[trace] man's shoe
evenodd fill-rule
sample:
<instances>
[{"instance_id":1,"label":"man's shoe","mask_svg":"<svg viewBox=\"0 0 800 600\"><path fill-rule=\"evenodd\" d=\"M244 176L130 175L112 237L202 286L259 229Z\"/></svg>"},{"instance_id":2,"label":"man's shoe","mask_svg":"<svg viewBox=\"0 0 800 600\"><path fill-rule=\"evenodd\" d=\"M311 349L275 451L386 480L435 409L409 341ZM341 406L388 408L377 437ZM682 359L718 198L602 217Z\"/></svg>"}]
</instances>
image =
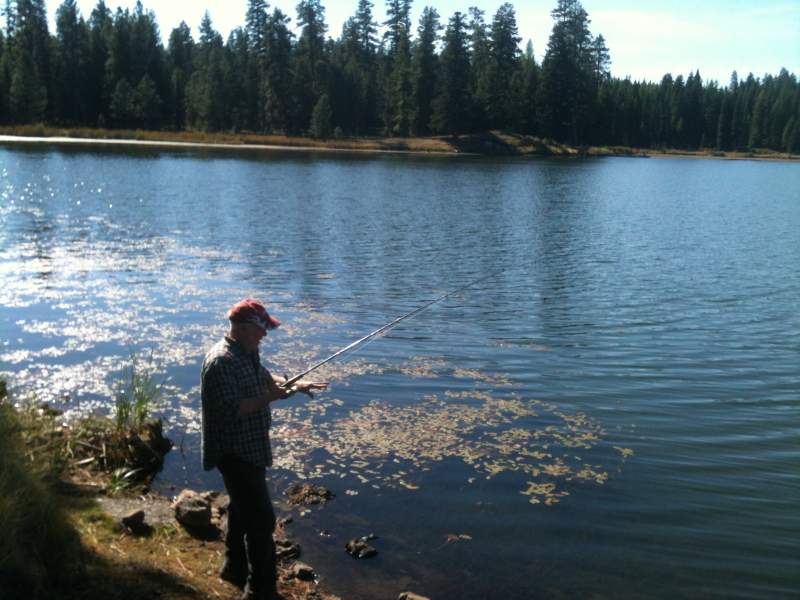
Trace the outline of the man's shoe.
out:
<instances>
[{"instance_id":1,"label":"man's shoe","mask_svg":"<svg viewBox=\"0 0 800 600\"><path fill-rule=\"evenodd\" d=\"M241 597L241 600L286 600L286 598L274 589L268 591L260 592L260 593L253 590L249 584L245 586L244 591Z\"/></svg>"},{"instance_id":2,"label":"man's shoe","mask_svg":"<svg viewBox=\"0 0 800 600\"><path fill-rule=\"evenodd\" d=\"M247 567L236 567L231 563L226 562L219 574L220 579L224 580L240 589L244 589L247 581L248 573Z\"/></svg>"}]
</instances>

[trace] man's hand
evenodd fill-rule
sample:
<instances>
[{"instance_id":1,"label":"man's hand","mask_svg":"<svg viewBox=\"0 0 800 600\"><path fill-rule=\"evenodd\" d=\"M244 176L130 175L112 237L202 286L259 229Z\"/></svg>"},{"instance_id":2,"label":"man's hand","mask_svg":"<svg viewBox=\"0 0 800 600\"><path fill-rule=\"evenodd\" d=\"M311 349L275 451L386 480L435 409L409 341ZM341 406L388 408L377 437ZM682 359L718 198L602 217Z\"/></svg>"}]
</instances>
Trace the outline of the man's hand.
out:
<instances>
[{"instance_id":1,"label":"man's hand","mask_svg":"<svg viewBox=\"0 0 800 600\"><path fill-rule=\"evenodd\" d=\"M289 390L290 394L299 393L307 394L312 399L314 396L314 391L327 389L328 385L328 381L321 382L315 381L301 380L294 383Z\"/></svg>"}]
</instances>

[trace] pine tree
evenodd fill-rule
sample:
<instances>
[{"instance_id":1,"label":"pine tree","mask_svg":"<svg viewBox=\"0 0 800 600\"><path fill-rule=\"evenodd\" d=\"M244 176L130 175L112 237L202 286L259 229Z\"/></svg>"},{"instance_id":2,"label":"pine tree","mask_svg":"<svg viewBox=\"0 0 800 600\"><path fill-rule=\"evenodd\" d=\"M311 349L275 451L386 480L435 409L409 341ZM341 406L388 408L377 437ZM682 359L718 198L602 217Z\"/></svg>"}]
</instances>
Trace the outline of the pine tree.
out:
<instances>
[{"instance_id":1,"label":"pine tree","mask_svg":"<svg viewBox=\"0 0 800 600\"><path fill-rule=\"evenodd\" d=\"M489 33L484 18L485 11L471 6L470 10L469 36L470 46L470 89L472 113L470 117L472 128L478 130L487 129L490 125L490 115L492 96L492 60Z\"/></svg>"},{"instance_id":2,"label":"pine tree","mask_svg":"<svg viewBox=\"0 0 800 600\"><path fill-rule=\"evenodd\" d=\"M518 46L521 39L518 35L515 12L513 6L508 2L499 7L493 19L490 38L491 60L491 67L490 74L491 88L488 111L491 116L491 125L496 128L505 129L512 123L513 109L511 92L512 80L519 67L520 50Z\"/></svg>"},{"instance_id":3,"label":"pine tree","mask_svg":"<svg viewBox=\"0 0 800 600\"><path fill-rule=\"evenodd\" d=\"M137 0L134 11L129 17L130 27L130 69L128 76L130 81L137 84L145 75L149 76L162 93L166 80L164 75L163 48L161 44L161 36L155 15L151 10L145 10L140 0Z\"/></svg>"},{"instance_id":4,"label":"pine tree","mask_svg":"<svg viewBox=\"0 0 800 600\"><path fill-rule=\"evenodd\" d=\"M511 84L511 111L512 119L511 124L516 131L527 134L537 133L538 124L537 113L537 103L539 72L539 68L535 60L532 41L528 40L526 50L521 60L520 66L513 76Z\"/></svg>"},{"instance_id":5,"label":"pine tree","mask_svg":"<svg viewBox=\"0 0 800 600\"><path fill-rule=\"evenodd\" d=\"M327 139L331 137L332 129L332 111L329 97L326 93L322 95L314 107L310 124L310 133L312 137L319 139Z\"/></svg>"},{"instance_id":6,"label":"pine tree","mask_svg":"<svg viewBox=\"0 0 800 600\"><path fill-rule=\"evenodd\" d=\"M187 121L192 127L203 130L212 131L221 129L226 125L225 102L225 91L222 85L224 70L224 50L221 36L213 27L209 13L206 11L200 26L200 36L195 53L195 70L190 79L187 89Z\"/></svg>"},{"instance_id":7,"label":"pine tree","mask_svg":"<svg viewBox=\"0 0 800 600\"><path fill-rule=\"evenodd\" d=\"M392 61L398 52L402 40L407 39L410 33L411 23L410 18L411 0L386 0L387 19L383 24L388 28L383 38L389 42L387 55Z\"/></svg>"},{"instance_id":8,"label":"pine tree","mask_svg":"<svg viewBox=\"0 0 800 600\"><path fill-rule=\"evenodd\" d=\"M384 92L378 87L377 30L377 24L373 17L373 4L368 0L359 0L355 15L345 24L337 53L337 66L339 74L334 113L345 128L352 132L359 133L378 125L378 97Z\"/></svg>"},{"instance_id":9,"label":"pine tree","mask_svg":"<svg viewBox=\"0 0 800 600\"><path fill-rule=\"evenodd\" d=\"M128 80L129 85L132 78L132 71L131 42L131 20L129 11L118 8L113 17L112 26L109 31L108 44L108 56L105 66L105 83L108 89L109 96L116 92L118 82L122 79Z\"/></svg>"},{"instance_id":10,"label":"pine tree","mask_svg":"<svg viewBox=\"0 0 800 600\"><path fill-rule=\"evenodd\" d=\"M9 41L12 63L9 93L9 106L12 117L16 122L40 122L46 120L48 109L52 110L50 99L52 95L51 62L50 41L44 0L17 0L13 20L13 36Z\"/></svg>"},{"instance_id":11,"label":"pine tree","mask_svg":"<svg viewBox=\"0 0 800 600\"><path fill-rule=\"evenodd\" d=\"M370 61L373 57L377 44L377 24L373 17L373 3L369 0L359 0L356 12L352 22L356 45L359 50L362 54L362 59L366 62Z\"/></svg>"},{"instance_id":12,"label":"pine tree","mask_svg":"<svg viewBox=\"0 0 800 600\"><path fill-rule=\"evenodd\" d=\"M133 101L134 91L126 78L119 79L111 96L110 107L110 114L113 125L117 127L128 128L132 127L136 118Z\"/></svg>"},{"instance_id":13,"label":"pine tree","mask_svg":"<svg viewBox=\"0 0 800 600\"><path fill-rule=\"evenodd\" d=\"M387 135L397 134L403 136L408 135L412 117L411 45L410 36L410 0L387 0L387 19L384 23L388 29L385 36L389 43L387 58L387 82L384 119L385 131Z\"/></svg>"},{"instance_id":14,"label":"pine tree","mask_svg":"<svg viewBox=\"0 0 800 600\"><path fill-rule=\"evenodd\" d=\"M301 0L297 7L297 22L302 30L294 54L294 93L297 111L294 116L294 127L298 129L306 129L309 125L312 111L322 94L327 92L327 66L325 58L325 41L324 36L327 30L324 17L325 10L319 0Z\"/></svg>"},{"instance_id":15,"label":"pine tree","mask_svg":"<svg viewBox=\"0 0 800 600\"><path fill-rule=\"evenodd\" d=\"M598 85L603 82L607 81L610 77L610 70L611 60L609 50L606 45L604 36L600 33L594 40L591 48L593 76Z\"/></svg>"},{"instance_id":16,"label":"pine tree","mask_svg":"<svg viewBox=\"0 0 800 600\"><path fill-rule=\"evenodd\" d=\"M146 128L152 128L157 127L161 120L162 100L157 92L155 84L149 75L145 74L139 82L133 92L131 103L131 114L138 126Z\"/></svg>"},{"instance_id":17,"label":"pine tree","mask_svg":"<svg viewBox=\"0 0 800 600\"><path fill-rule=\"evenodd\" d=\"M54 116L57 121L73 125L85 123L87 116L87 102L89 94L87 78L89 67L89 42L88 27L79 13L75 0L64 0L56 11L55 76L54 86L56 101Z\"/></svg>"},{"instance_id":18,"label":"pine tree","mask_svg":"<svg viewBox=\"0 0 800 600\"><path fill-rule=\"evenodd\" d=\"M266 52L265 38L269 16L268 12L269 4L264 0L247 0L246 23L245 29L250 50L255 53L258 57L263 58Z\"/></svg>"},{"instance_id":19,"label":"pine tree","mask_svg":"<svg viewBox=\"0 0 800 600\"><path fill-rule=\"evenodd\" d=\"M224 61L225 93L224 100L228 124L234 131L249 130L261 130L263 121L262 108L258 101L259 89L259 71L256 54L250 52L248 36L244 29L238 27L231 31L225 46Z\"/></svg>"},{"instance_id":20,"label":"pine tree","mask_svg":"<svg viewBox=\"0 0 800 600\"><path fill-rule=\"evenodd\" d=\"M542 67L542 77L540 92L543 124L547 133L556 138L577 143L583 140L585 130L591 114L591 105L595 97L592 76L594 61L588 15L578 0L559 0L551 14L555 21Z\"/></svg>"},{"instance_id":21,"label":"pine tree","mask_svg":"<svg viewBox=\"0 0 800 600\"><path fill-rule=\"evenodd\" d=\"M113 26L113 20L110 12L103 0L99 1L89 17L89 55L86 75L88 92L87 105L87 124L104 126L109 115L109 89L105 82L106 74L106 65L109 55L108 41L112 34Z\"/></svg>"},{"instance_id":22,"label":"pine tree","mask_svg":"<svg viewBox=\"0 0 800 600\"><path fill-rule=\"evenodd\" d=\"M749 148L757 148L765 146L764 141L765 123L767 119L768 101L768 97L766 89L762 88L758 93L754 109L749 133L748 144Z\"/></svg>"},{"instance_id":23,"label":"pine tree","mask_svg":"<svg viewBox=\"0 0 800 600\"><path fill-rule=\"evenodd\" d=\"M291 89L292 74L291 67L292 35L288 28L289 18L282 13L279 8L275 8L268 21L265 43L266 52L265 69L262 91L264 122L265 129L270 132L287 130L292 119L290 108L292 104Z\"/></svg>"},{"instance_id":24,"label":"pine tree","mask_svg":"<svg viewBox=\"0 0 800 600\"><path fill-rule=\"evenodd\" d=\"M444 46L440 58L440 71L438 93L434 101L432 121L433 130L442 133L457 134L465 131L469 128L470 102L469 86L470 76L470 66L468 50L468 42L465 19L462 13L456 12L449 21L444 38Z\"/></svg>"},{"instance_id":25,"label":"pine tree","mask_svg":"<svg viewBox=\"0 0 800 600\"><path fill-rule=\"evenodd\" d=\"M733 93L729 91L725 92L718 120L716 143L716 147L721 150L727 151L732 149L731 136L731 130L733 99Z\"/></svg>"},{"instance_id":26,"label":"pine tree","mask_svg":"<svg viewBox=\"0 0 800 600\"><path fill-rule=\"evenodd\" d=\"M414 50L412 73L413 84L412 135L425 135L429 133L432 113L432 104L436 87L437 67L437 57L435 53L435 48L439 32L442 28L439 19L439 14L434 8L425 7L421 16L418 30L418 40Z\"/></svg>"},{"instance_id":27,"label":"pine tree","mask_svg":"<svg viewBox=\"0 0 800 600\"><path fill-rule=\"evenodd\" d=\"M170 73L172 105L169 109L169 121L174 129L180 130L186 126L186 90L190 76L193 71L193 61L194 43L189 26L183 21L171 32L168 44L167 54Z\"/></svg>"},{"instance_id":28,"label":"pine tree","mask_svg":"<svg viewBox=\"0 0 800 600\"><path fill-rule=\"evenodd\" d=\"M243 126L253 130L263 131L265 124L265 119L263 99L267 54L267 46L266 39L269 16L268 10L269 4L264 0L248 0L246 15L245 35L234 39L238 46L238 51L233 53L236 64L233 69L234 76L238 75L242 90L243 98L233 98L242 104Z\"/></svg>"}]
</instances>

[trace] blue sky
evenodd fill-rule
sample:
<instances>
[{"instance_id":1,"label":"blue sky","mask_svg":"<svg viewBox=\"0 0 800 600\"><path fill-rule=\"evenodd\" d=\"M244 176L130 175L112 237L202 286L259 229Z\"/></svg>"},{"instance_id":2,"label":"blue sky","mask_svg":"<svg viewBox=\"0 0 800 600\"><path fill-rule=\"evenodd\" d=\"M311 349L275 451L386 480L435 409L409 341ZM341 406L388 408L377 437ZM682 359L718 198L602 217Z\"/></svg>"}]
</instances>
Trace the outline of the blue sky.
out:
<instances>
[{"instance_id":1,"label":"blue sky","mask_svg":"<svg viewBox=\"0 0 800 600\"><path fill-rule=\"evenodd\" d=\"M742 77L752 71L757 77L767 73L777 74L781 66L800 76L800 0L582 0L590 17L592 33L604 35L611 52L613 75L658 81L665 73L684 74L699 69L704 79L716 79L726 85L734 68ZM247 0L143 0L144 7L155 12L164 39L182 19L191 26L195 35L204 10L209 10L216 29L226 38L231 29L244 23ZM538 61L544 54L552 23L550 13L556 0L517 0L514 4L523 47L528 39L532 40ZM485 9L488 22L503 1L496 0L415 0L412 15L415 25L424 5L435 6L445 22L457 9L465 13L470 5ZM338 37L342 24L355 10L357 0L323 0L330 35ZM275 0L271 3L293 17L297 0ZM82 13L87 18L97 0L77 0ZM108 7L133 7L136 0L105 0ZM384 19L384 2L375 1L375 13L378 20ZM53 29L55 10L61 1L47 0Z\"/></svg>"}]
</instances>

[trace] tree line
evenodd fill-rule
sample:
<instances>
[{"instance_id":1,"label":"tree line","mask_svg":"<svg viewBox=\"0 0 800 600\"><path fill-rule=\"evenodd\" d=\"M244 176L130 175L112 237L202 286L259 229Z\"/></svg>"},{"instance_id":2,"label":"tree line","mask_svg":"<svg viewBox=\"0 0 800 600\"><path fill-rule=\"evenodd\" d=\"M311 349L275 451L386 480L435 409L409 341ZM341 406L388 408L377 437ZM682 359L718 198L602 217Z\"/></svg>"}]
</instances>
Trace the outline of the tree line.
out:
<instances>
[{"instance_id":1,"label":"tree line","mask_svg":"<svg viewBox=\"0 0 800 600\"><path fill-rule=\"evenodd\" d=\"M455 13L445 22L434 7L425 7L415 28L410 17L412 0L386 0L386 21L377 23L372 0L359 0L337 39L329 35L322 0L300 0L296 7L296 35L290 26L291 18L264 0L248 0L245 23L223 40L206 11L195 40L185 21L172 30L165 48L154 13L138 2L133 10L111 10L100 0L86 20L73 0L64 0L57 9L55 34L49 32L45 0L4 0L4 30L0 32L0 123L7 125L36 123L69 126L305 134L320 138L363 135L414 136L469 133L497 129L546 137L577 145L594 144L733 150L760 148L800 153L800 86L794 73L739 79L735 71L728 86L702 79L698 70L687 77L666 75L657 83L610 77L610 53L602 35L591 33L589 16L578 0L558 0L552 12L553 26L542 62L537 64L531 42L521 51L514 6L506 2L490 17L477 8Z\"/></svg>"}]
</instances>

